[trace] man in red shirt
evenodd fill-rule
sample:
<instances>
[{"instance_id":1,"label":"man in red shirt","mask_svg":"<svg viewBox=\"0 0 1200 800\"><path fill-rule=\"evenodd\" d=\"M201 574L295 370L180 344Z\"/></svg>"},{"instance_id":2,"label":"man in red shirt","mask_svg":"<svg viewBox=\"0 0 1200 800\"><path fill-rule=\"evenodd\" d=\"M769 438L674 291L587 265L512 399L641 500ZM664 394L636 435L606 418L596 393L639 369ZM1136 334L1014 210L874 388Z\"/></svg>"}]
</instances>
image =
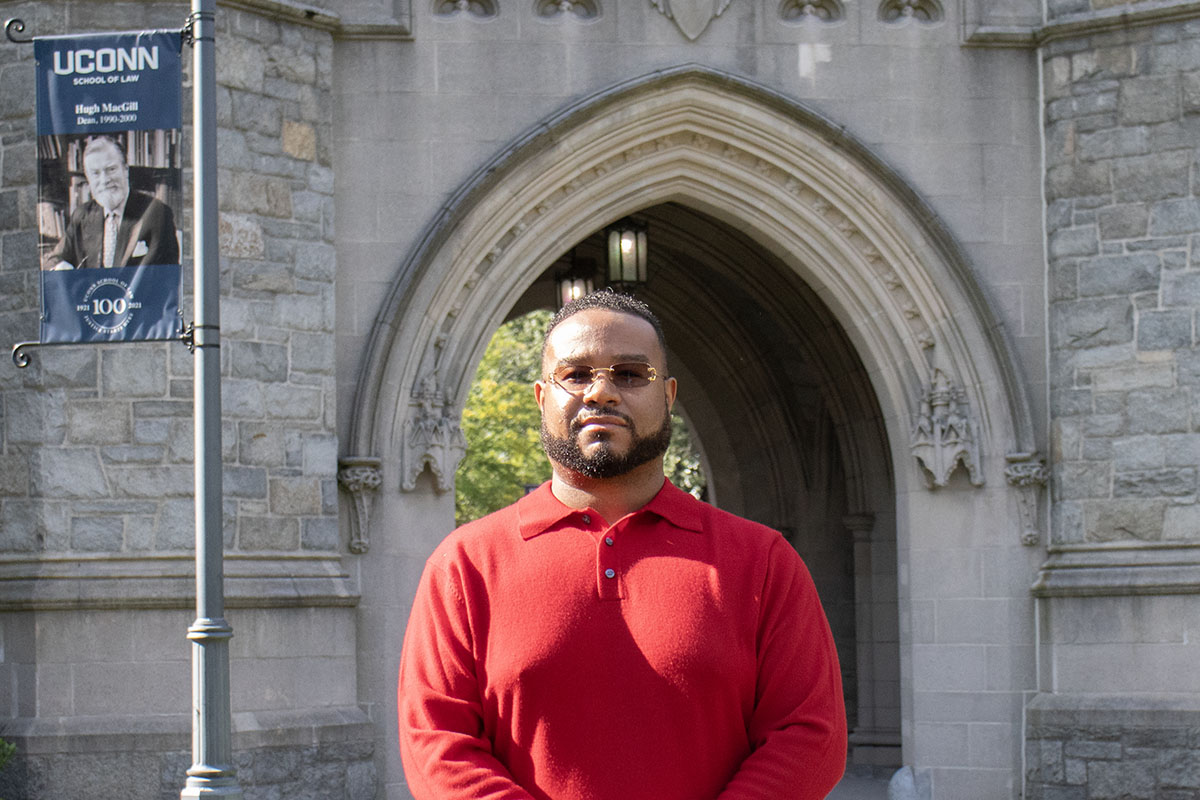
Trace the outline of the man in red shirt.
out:
<instances>
[{"instance_id":1,"label":"man in red shirt","mask_svg":"<svg viewBox=\"0 0 1200 800\"><path fill-rule=\"evenodd\" d=\"M553 468L552 480L513 505L458 529L431 555L417 593L402 652L399 687L400 745L409 786L417 800L820 800L837 783L844 769L847 740L839 668L830 631L810 577L799 557L779 533L696 500L664 479L663 464L677 384L668 372L661 326L644 303L623 295L602 291L568 304L554 317L543 344L542 377L533 390L542 415L542 441Z\"/></svg>"}]
</instances>

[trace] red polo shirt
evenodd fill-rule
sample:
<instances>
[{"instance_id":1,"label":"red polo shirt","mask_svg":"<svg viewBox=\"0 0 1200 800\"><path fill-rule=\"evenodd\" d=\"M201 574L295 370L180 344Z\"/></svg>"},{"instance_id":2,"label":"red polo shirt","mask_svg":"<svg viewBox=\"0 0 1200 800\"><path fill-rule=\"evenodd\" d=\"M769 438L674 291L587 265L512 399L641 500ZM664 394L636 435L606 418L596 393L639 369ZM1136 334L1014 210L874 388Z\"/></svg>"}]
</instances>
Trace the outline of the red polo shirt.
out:
<instances>
[{"instance_id":1,"label":"red polo shirt","mask_svg":"<svg viewBox=\"0 0 1200 800\"><path fill-rule=\"evenodd\" d=\"M830 631L810 576L793 548L777 532L713 508L668 483L649 504L609 526L595 511L568 509L544 485L515 504L457 530L438 547L427 563L405 636L399 683L400 744L410 789L418 800L538 798L542 800L799 800L824 798L843 773L846 751L846 726L838 664Z\"/></svg>"}]
</instances>

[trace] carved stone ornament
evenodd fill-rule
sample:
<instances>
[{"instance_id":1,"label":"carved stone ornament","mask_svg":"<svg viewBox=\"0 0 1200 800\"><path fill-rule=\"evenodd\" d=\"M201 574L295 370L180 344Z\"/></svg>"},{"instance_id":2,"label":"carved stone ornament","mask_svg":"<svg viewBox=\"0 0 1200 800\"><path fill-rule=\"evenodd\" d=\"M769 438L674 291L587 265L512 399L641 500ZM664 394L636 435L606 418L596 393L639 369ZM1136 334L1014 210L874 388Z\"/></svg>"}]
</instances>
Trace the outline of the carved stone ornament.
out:
<instances>
[{"instance_id":1,"label":"carved stone ornament","mask_svg":"<svg viewBox=\"0 0 1200 800\"><path fill-rule=\"evenodd\" d=\"M944 15L941 5L937 0L884 0L879 9L879 19L886 23L902 23L912 19L922 23L934 23L940 21Z\"/></svg>"},{"instance_id":2,"label":"carved stone ornament","mask_svg":"<svg viewBox=\"0 0 1200 800\"><path fill-rule=\"evenodd\" d=\"M542 18L560 18L571 16L581 20L595 19L599 14L599 5L593 0L539 0L535 8L536 15Z\"/></svg>"},{"instance_id":3,"label":"carved stone ornament","mask_svg":"<svg viewBox=\"0 0 1200 800\"><path fill-rule=\"evenodd\" d=\"M925 471L930 488L945 486L960 463L967 470L971 484L983 486L979 446L965 393L940 369L936 369L929 389L923 393L913 432L912 452Z\"/></svg>"},{"instance_id":4,"label":"carved stone ornament","mask_svg":"<svg viewBox=\"0 0 1200 800\"><path fill-rule=\"evenodd\" d=\"M1005 470L1006 481L1017 490L1021 527L1021 542L1027 546L1036 546L1041 538L1038 526L1038 509L1039 497L1049 478L1049 468L1036 452L1028 453L1009 453L1006 457L1008 464Z\"/></svg>"},{"instance_id":5,"label":"carved stone ornament","mask_svg":"<svg viewBox=\"0 0 1200 800\"><path fill-rule=\"evenodd\" d=\"M695 40L705 31L711 20L723 13L732 0L651 0L654 6L663 14L674 21L679 28L689 40Z\"/></svg>"},{"instance_id":6,"label":"carved stone ornament","mask_svg":"<svg viewBox=\"0 0 1200 800\"><path fill-rule=\"evenodd\" d=\"M436 377L431 373L424 378L413 395L414 417L405 422L404 430L401 487L407 491L415 490L417 478L428 467L434 477L436 490L442 492L450 489L455 470L466 451L467 442L452 411L452 405L438 388Z\"/></svg>"},{"instance_id":7,"label":"carved stone ornament","mask_svg":"<svg viewBox=\"0 0 1200 800\"><path fill-rule=\"evenodd\" d=\"M435 15L445 17L463 14L480 18L489 18L494 17L499 13L494 0L437 0L434 9Z\"/></svg>"},{"instance_id":8,"label":"carved stone ornament","mask_svg":"<svg viewBox=\"0 0 1200 800\"><path fill-rule=\"evenodd\" d=\"M382 483L381 459L372 457L359 457L353 456L339 459L339 469L337 475L339 484L353 499L353 509L350 517L351 529L351 539L348 547L353 553L362 554L367 552L369 545L368 539L369 503L368 493L376 491Z\"/></svg>"},{"instance_id":9,"label":"carved stone ornament","mask_svg":"<svg viewBox=\"0 0 1200 800\"><path fill-rule=\"evenodd\" d=\"M844 18L844 10L842 4L837 0L784 0L779 9L779 16L784 22L793 23L800 23L812 19L824 22L835 22Z\"/></svg>"}]
</instances>

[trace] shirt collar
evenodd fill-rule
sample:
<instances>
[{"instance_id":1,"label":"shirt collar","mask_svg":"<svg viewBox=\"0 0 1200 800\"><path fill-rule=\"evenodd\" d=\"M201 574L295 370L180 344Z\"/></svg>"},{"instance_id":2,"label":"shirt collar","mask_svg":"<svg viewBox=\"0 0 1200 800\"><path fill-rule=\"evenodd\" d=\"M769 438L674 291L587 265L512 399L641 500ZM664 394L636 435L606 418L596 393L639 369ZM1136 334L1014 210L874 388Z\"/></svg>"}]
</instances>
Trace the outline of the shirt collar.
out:
<instances>
[{"instance_id":1,"label":"shirt collar","mask_svg":"<svg viewBox=\"0 0 1200 800\"><path fill-rule=\"evenodd\" d=\"M549 480L534 491L520 499L517 505L519 531L523 539L529 539L557 527L559 523L574 515L584 513L586 509L574 509L565 505L555 497L551 489L551 485ZM653 499L634 514L654 514L678 528L699 532L703 530L699 501L664 478L663 486Z\"/></svg>"}]
</instances>

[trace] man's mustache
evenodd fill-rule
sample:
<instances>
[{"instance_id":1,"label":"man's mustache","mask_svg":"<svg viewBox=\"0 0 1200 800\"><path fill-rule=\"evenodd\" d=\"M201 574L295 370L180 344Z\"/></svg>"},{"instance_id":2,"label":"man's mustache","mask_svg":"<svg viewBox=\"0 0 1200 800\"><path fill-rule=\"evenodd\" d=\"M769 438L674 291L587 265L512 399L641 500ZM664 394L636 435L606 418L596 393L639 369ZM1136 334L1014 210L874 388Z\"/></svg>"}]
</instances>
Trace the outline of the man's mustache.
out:
<instances>
[{"instance_id":1,"label":"man's mustache","mask_svg":"<svg viewBox=\"0 0 1200 800\"><path fill-rule=\"evenodd\" d=\"M571 435L577 435L590 420L600 418L616 418L622 420L625 424L631 428L633 427L631 417L623 412L613 410L609 410L602 413L595 413L579 416L572 420L569 427L569 431Z\"/></svg>"}]
</instances>

